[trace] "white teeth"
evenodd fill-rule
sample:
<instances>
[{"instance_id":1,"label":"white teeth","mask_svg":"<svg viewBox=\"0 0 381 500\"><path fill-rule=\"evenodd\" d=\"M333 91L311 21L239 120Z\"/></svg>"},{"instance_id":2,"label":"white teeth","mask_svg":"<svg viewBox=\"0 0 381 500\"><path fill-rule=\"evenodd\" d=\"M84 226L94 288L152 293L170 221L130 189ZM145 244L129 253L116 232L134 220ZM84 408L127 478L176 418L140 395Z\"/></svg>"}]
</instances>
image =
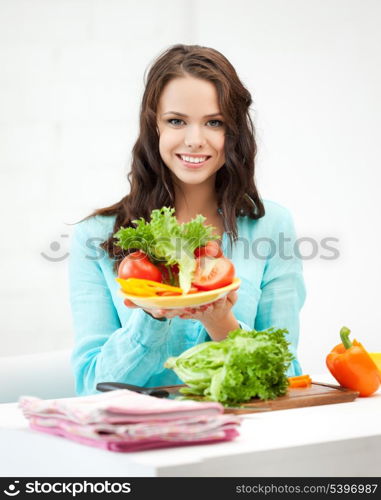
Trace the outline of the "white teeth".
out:
<instances>
[{"instance_id":1,"label":"white teeth","mask_svg":"<svg viewBox=\"0 0 381 500\"><path fill-rule=\"evenodd\" d=\"M206 160L208 158L206 157L198 157L198 158L186 156L180 155L182 160L193 163L200 163Z\"/></svg>"}]
</instances>

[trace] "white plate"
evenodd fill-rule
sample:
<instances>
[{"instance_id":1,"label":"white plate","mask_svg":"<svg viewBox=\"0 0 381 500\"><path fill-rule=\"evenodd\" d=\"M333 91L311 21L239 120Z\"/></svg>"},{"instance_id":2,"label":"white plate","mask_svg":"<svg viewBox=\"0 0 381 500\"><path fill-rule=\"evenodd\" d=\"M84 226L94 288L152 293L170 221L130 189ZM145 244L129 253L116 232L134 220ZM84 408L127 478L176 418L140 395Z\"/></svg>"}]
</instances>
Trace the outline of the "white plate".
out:
<instances>
[{"instance_id":1,"label":"white plate","mask_svg":"<svg viewBox=\"0 0 381 500\"><path fill-rule=\"evenodd\" d=\"M195 307L211 303L223 297L231 291L239 288L241 281L239 278L234 278L233 283L227 286L213 290L194 293L190 294L171 296L155 297L141 297L125 293L121 288L119 293L124 299L128 299L140 307L145 308L176 309L188 307Z\"/></svg>"}]
</instances>

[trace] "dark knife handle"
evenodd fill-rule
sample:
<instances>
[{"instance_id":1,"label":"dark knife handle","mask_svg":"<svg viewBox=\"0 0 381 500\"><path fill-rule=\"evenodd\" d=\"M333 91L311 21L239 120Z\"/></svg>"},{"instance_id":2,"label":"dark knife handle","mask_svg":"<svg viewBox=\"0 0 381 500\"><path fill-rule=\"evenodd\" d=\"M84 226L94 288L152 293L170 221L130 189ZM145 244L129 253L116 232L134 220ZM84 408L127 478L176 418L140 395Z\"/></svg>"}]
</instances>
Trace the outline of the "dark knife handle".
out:
<instances>
[{"instance_id":1,"label":"dark knife handle","mask_svg":"<svg viewBox=\"0 0 381 500\"><path fill-rule=\"evenodd\" d=\"M169 392L163 389L158 389L146 388L129 384L114 382L103 382L97 384L96 389L102 392L110 391L120 389L127 389L142 394L149 395L161 398L165 398L169 396Z\"/></svg>"}]
</instances>

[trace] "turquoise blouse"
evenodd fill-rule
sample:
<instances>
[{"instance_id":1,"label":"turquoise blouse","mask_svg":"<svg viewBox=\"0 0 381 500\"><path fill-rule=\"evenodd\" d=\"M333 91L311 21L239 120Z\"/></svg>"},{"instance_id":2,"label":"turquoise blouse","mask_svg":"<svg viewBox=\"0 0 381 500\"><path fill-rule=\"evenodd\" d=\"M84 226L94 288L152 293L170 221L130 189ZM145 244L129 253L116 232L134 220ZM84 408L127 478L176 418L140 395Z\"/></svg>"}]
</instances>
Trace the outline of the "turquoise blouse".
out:
<instances>
[{"instance_id":1,"label":"turquoise blouse","mask_svg":"<svg viewBox=\"0 0 381 500\"><path fill-rule=\"evenodd\" d=\"M187 349L199 343L211 340L203 325L197 320L175 318L162 321L153 318L141 309L130 309L124 305L113 268L113 262L99 245L113 233L115 216L94 216L75 225L71 240L69 262L70 299L75 339L71 361L75 376L77 395L96 394L96 383L116 381L143 386L173 385L182 383L175 373L163 366L168 357L177 356ZM261 330L271 327L287 328L291 351L296 358L299 332L299 312L305 300L305 290L301 260L294 252L296 236L292 216L286 208L272 201L263 200L266 215L256 221L245 216L237 218L238 240L232 247L227 232L223 233L222 248L225 255L233 261L237 275L242 282L238 292L238 299L232 310L242 328ZM295 358L288 371L289 376L300 375L302 371L299 363Z\"/></svg>"}]
</instances>

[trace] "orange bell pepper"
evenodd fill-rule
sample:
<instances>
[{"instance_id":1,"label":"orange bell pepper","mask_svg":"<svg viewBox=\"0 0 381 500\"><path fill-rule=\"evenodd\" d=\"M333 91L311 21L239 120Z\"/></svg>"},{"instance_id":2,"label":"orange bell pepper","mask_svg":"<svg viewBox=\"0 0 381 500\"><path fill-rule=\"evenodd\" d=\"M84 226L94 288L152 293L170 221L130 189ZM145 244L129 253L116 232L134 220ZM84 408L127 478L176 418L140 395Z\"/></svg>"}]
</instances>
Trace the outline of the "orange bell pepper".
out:
<instances>
[{"instance_id":1,"label":"orange bell pepper","mask_svg":"<svg viewBox=\"0 0 381 500\"><path fill-rule=\"evenodd\" d=\"M331 352L326 356L326 364L331 373L341 386L357 391L361 397L369 396L375 392L379 387L381 383L381 375L376 365L367 352L361 343L356 340L350 341L349 338L350 331L347 327L342 327L340 333L342 343L335 346Z\"/></svg>"}]
</instances>

